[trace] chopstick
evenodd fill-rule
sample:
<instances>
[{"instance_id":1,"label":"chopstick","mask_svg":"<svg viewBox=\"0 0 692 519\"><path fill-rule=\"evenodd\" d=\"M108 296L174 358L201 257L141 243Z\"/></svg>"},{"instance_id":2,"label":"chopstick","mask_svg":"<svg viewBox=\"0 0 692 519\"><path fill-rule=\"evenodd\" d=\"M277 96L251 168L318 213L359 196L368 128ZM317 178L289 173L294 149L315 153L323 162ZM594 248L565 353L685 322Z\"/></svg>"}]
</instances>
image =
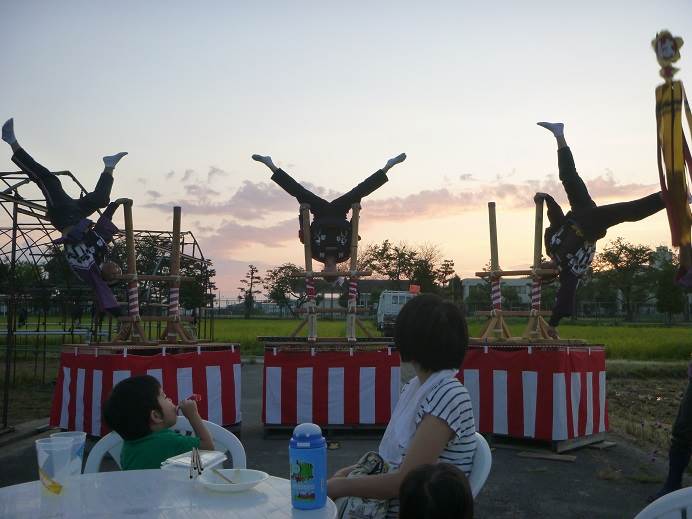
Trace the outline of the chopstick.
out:
<instances>
[{"instance_id":1,"label":"chopstick","mask_svg":"<svg viewBox=\"0 0 692 519\"><path fill-rule=\"evenodd\" d=\"M235 484L234 481L233 481L225 476L218 470L216 468L212 468L212 470L214 473L215 474L227 482L231 484Z\"/></svg>"},{"instance_id":2,"label":"chopstick","mask_svg":"<svg viewBox=\"0 0 692 519\"><path fill-rule=\"evenodd\" d=\"M201 457L198 448L194 448L194 451L196 455L196 463L198 475L201 475L203 468Z\"/></svg>"}]
</instances>

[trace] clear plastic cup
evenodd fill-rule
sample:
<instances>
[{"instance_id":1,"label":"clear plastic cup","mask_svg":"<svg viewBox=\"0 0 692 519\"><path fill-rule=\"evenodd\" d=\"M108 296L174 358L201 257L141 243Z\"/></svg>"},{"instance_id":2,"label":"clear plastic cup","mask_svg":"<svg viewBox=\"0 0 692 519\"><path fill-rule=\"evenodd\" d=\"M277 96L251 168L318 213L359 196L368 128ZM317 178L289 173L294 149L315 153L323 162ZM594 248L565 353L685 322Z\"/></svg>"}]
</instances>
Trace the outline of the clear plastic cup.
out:
<instances>
[{"instance_id":1,"label":"clear plastic cup","mask_svg":"<svg viewBox=\"0 0 692 519\"><path fill-rule=\"evenodd\" d=\"M54 494L60 494L66 481L71 477L71 465L73 440L69 438L44 438L35 441L37 456L39 479L47 490Z\"/></svg>"},{"instance_id":2,"label":"clear plastic cup","mask_svg":"<svg viewBox=\"0 0 692 519\"><path fill-rule=\"evenodd\" d=\"M50 438L67 439L72 440L71 465L71 475L76 476L81 475L82 471L86 434L85 432L75 431L71 431L67 432L61 432L50 434Z\"/></svg>"}]
</instances>

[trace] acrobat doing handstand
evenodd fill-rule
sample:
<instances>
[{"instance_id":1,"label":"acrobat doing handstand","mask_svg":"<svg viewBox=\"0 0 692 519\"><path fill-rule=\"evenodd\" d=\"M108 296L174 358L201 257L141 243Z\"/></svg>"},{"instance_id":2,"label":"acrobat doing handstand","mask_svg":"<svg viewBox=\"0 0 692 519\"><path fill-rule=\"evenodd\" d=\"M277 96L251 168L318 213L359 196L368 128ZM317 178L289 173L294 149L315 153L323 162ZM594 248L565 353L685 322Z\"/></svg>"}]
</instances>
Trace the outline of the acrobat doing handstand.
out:
<instances>
[{"instance_id":1,"label":"acrobat doing handstand","mask_svg":"<svg viewBox=\"0 0 692 519\"><path fill-rule=\"evenodd\" d=\"M577 173L571 151L564 137L564 124L558 123L540 122L536 123L552 132L557 141L559 177L565 189L571 209L565 214L550 194L536 193L536 200L541 198L546 201L549 226L545 232L545 246L552 265L558 269L560 286L549 322L550 327L548 331L554 338L558 337L556 329L561 319L573 314L574 297L579 281L586 273L594 257L596 241L604 237L608 228L623 222L637 222L665 208L662 193L658 192L633 201L597 206L590 196L584 183Z\"/></svg>"},{"instance_id":2,"label":"acrobat doing handstand","mask_svg":"<svg viewBox=\"0 0 692 519\"><path fill-rule=\"evenodd\" d=\"M351 252L352 230L351 223L346 219L351 206L380 187L388 181L387 173L394 165L403 162L407 156L403 153L387 161L384 167L371 175L364 181L347 193L330 202L316 195L301 185L283 170L275 166L270 156L252 155L253 159L266 165L273 173L271 179L289 194L293 196L302 204L309 204L313 219L310 225L310 242L313 259L325 264L325 272L336 272L336 265L349 259ZM299 238L303 243L302 220L300 220Z\"/></svg>"},{"instance_id":3,"label":"acrobat doing handstand","mask_svg":"<svg viewBox=\"0 0 692 519\"><path fill-rule=\"evenodd\" d=\"M35 161L19 144L14 132L13 119L8 119L2 127L2 139L11 146L13 153L12 160L39 188L45 197L47 208L47 216L50 222L63 236L54 242L63 244L65 256L69 265L78 277L91 286L99 309L118 317L121 312L118 304L106 281L102 277L100 268L109 243L118 229L111 221L113 215L118 205L127 202L127 198L108 203L113 182L113 172L116 165L127 152L121 152L111 156L102 157L105 167L94 190L78 199L73 199L65 192L57 175ZM106 208L95 224L89 218L97 209Z\"/></svg>"}]
</instances>

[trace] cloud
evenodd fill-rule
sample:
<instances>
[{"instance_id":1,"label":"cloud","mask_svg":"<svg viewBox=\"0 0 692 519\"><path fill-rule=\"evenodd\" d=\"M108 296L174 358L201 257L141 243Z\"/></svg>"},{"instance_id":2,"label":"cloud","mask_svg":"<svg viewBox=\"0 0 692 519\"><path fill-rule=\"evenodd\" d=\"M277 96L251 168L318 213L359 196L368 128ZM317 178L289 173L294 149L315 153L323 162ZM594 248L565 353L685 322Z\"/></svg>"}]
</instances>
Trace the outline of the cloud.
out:
<instances>
[{"instance_id":1,"label":"cloud","mask_svg":"<svg viewBox=\"0 0 692 519\"><path fill-rule=\"evenodd\" d=\"M206 184L189 184L184 186L185 191L189 196L193 197L198 201L205 201L212 197L217 196L221 193L212 189Z\"/></svg>"},{"instance_id":2,"label":"cloud","mask_svg":"<svg viewBox=\"0 0 692 519\"><path fill-rule=\"evenodd\" d=\"M424 217L440 217L485 208L488 201L496 201L511 209L533 207L533 195L539 191L550 193L567 211L568 205L563 186L552 176L542 180L530 180L515 182L501 179L493 184L479 184L470 189L455 191L445 188L426 190L408 195L381 199L363 199L363 205L370 218L394 219L402 221ZM292 211L298 212L298 202L273 183L246 181L226 200L212 201L221 194L205 185L189 184L185 186L186 196L178 200L165 202L158 200L145 206L167 212L174 205L182 205L187 214L213 216L221 215L229 220L249 221L275 218L277 213ZM586 181L591 195L598 204L634 199L659 190L656 184L619 183L611 172L607 171L603 174ZM310 184L303 185L328 200L335 198L339 193L316 188ZM250 229L261 234L266 227L243 226L237 223L243 229ZM254 243L263 243L261 236Z\"/></svg>"},{"instance_id":3,"label":"cloud","mask_svg":"<svg viewBox=\"0 0 692 519\"><path fill-rule=\"evenodd\" d=\"M153 190L148 190L147 192L146 190L146 195L150 196L152 198L156 199L161 197L161 193L157 191Z\"/></svg>"},{"instance_id":4,"label":"cloud","mask_svg":"<svg viewBox=\"0 0 692 519\"><path fill-rule=\"evenodd\" d=\"M473 174L467 173L459 175L459 180L464 181L471 181L476 180Z\"/></svg>"},{"instance_id":5,"label":"cloud","mask_svg":"<svg viewBox=\"0 0 692 519\"><path fill-rule=\"evenodd\" d=\"M184 183L188 181L194 176L195 172L194 170L190 169L186 169L184 173L182 178L182 182Z\"/></svg>"},{"instance_id":6,"label":"cloud","mask_svg":"<svg viewBox=\"0 0 692 519\"><path fill-rule=\"evenodd\" d=\"M209 170L207 174L207 182L211 183L213 181L214 177L225 177L229 175L229 173L222 169L218 168L214 166L210 166Z\"/></svg>"},{"instance_id":7,"label":"cloud","mask_svg":"<svg viewBox=\"0 0 692 519\"><path fill-rule=\"evenodd\" d=\"M299 205L296 199L272 182L260 182L244 181L241 185L227 200L211 201L210 198L222 194L204 185L191 184L185 185L186 197L171 201L146 204L148 207L168 212L173 205L182 205L187 213L202 215L222 215L243 220L252 220L266 218L277 212L299 211ZM309 183L303 183L304 188L328 200L338 197L341 193L317 187Z\"/></svg>"},{"instance_id":8,"label":"cloud","mask_svg":"<svg viewBox=\"0 0 692 519\"><path fill-rule=\"evenodd\" d=\"M147 181L145 178L139 177L138 179L137 177L137 182L143 185L146 185Z\"/></svg>"},{"instance_id":9,"label":"cloud","mask_svg":"<svg viewBox=\"0 0 692 519\"><path fill-rule=\"evenodd\" d=\"M208 225L206 225L197 220L196 220L192 222L193 227L194 227L199 231L204 234L210 234L214 233L215 229L215 227Z\"/></svg>"},{"instance_id":10,"label":"cloud","mask_svg":"<svg viewBox=\"0 0 692 519\"><path fill-rule=\"evenodd\" d=\"M166 179L170 180L171 179L174 177L176 171L172 170L165 174Z\"/></svg>"},{"instance_id":11,"label":"cloud","mask_svg":"<svg viewBox=\"0 0 692 519\"><path fill-rule=\"evenodd\" d=\"M538 191L551 193L566 211L568 207L567 199L562 185L554 176L542 181L532 180L516 183L502 181L492 185L482 185L475 189L461 192L453 192L446 188L423 191L403 197L394 197L377 200L364 200L363 205L370 218L381 218L403 220L425 217L441 217L484 208L489 200L502 202L512 208L525 208L533 206L533 195ZM618 183L612 174L608 173L586 181L590 194L598 204L631 200L659 190L657 184Z\"/></svg>"},{"instance_id":12,"label":"cloud","mask_svg":"<svg viewBox=\"0 0 692 519\"><path fill-rule=\"evenodd\" d=\"M284 242L294 240L298 243L298 233L299 223L297 217L281 221L274 225L266 227L242 224L232 221L224 220L216 230L203 238L205 255L209 257L222 256L232 250L237 250L249 245L258 244L273 248L282 247Z\"/></svg>"}]
</instances>

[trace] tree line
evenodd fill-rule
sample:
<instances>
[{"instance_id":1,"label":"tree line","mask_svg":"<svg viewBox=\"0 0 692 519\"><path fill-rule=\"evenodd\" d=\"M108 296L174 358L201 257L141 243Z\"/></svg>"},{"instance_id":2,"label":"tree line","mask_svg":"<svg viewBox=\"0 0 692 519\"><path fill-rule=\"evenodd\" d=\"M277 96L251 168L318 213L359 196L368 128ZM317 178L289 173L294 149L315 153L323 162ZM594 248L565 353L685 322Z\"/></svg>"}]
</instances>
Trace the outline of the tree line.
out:
<instances>
[{"instance_id":1,"label":"tree line","mask_svg":"<svg viewBox=\"0 0 692 519\"><path fill-rule=\"evenodd\" d=\"M685 310L686 292L674 282L679 263L677 253L664 245L655 249L647 245L634 244L618 237L597 253L590 269L577 292L577 306L586 314L595 313L594 304L620 305L626 320L633 320L639 305L655 302L656 310L665 315L668 321ZM468 294L464 299L462 281L455 273L453 260L444 257L439 246L428 244L413 246L404 242L394 243L388 240L379 243L369 244L360 251L357 261L357 270L371 270L373 274L369 279L390 280L393 289L407 289L409 283L419 285L423 293L437 293L460 304L464 303L471 308L487 307L490 303L490 285L486 282L468 287ZM305 281L301 274L303 269L295 264L289 262L267 270L263 277L253 264L240 284L238 300L244 305L245 315L249 317L258 294L263 291L267 299L294 314L306 302ZM347 305L348 287L317 281L318 302L324 292L340 292L339 302L343 307ZM502 289L504 307L517 307L521 305L521 297L516 287L504 285ZM542 307L549 310L553 305L558 283L544 283L542 290ZM339 270L347 276L348 264L339 264ZM372 291L371 302L378 299L380 291Z\"/></svg>"}]
</instances>

